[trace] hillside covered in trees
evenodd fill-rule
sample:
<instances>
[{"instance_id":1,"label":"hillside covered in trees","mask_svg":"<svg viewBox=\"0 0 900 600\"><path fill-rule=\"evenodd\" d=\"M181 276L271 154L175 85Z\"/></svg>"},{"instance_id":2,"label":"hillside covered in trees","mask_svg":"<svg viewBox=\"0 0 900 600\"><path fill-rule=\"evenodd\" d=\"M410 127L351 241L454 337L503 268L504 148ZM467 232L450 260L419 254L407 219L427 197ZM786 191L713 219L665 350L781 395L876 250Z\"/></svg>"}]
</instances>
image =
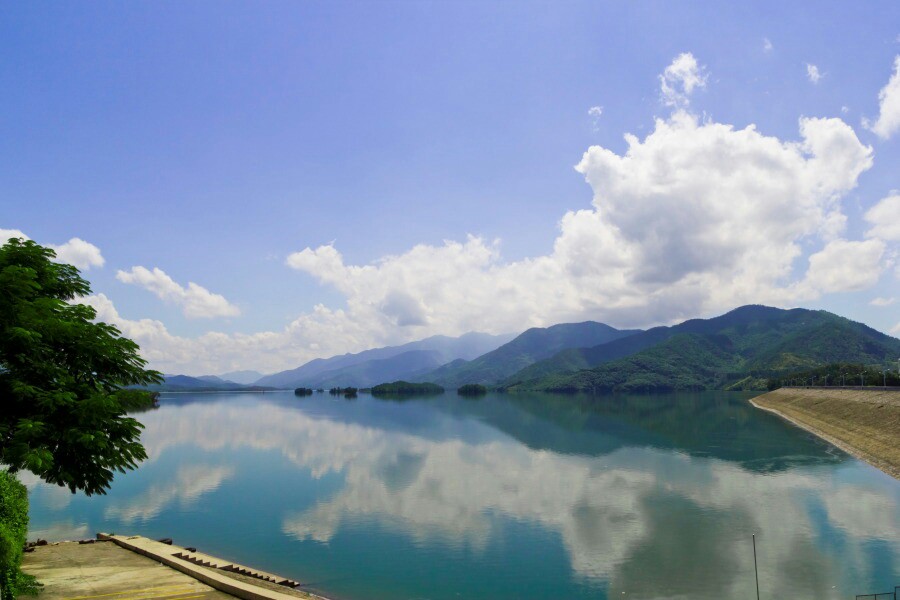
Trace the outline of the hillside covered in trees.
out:
<instances>
[{"instance_id":1,"label":"hillside covered in trees","mask_svg":"<svg viewBox=\"0 0 900 600\"><path fill-rule=\"evenodd\" d=\"M508 390L522 389L565 392L586 391L650 391L716 389L767 389L769 379L834 363L850 363L896 369L896 361L900 354L900 341L861 324L828 312L799 309L785 310L761 306L745 306L713 319L695 319L670 327L660 327L590 348L568 350L531 365L508 378L501 387Z\"/></svg>"}]
</instances>

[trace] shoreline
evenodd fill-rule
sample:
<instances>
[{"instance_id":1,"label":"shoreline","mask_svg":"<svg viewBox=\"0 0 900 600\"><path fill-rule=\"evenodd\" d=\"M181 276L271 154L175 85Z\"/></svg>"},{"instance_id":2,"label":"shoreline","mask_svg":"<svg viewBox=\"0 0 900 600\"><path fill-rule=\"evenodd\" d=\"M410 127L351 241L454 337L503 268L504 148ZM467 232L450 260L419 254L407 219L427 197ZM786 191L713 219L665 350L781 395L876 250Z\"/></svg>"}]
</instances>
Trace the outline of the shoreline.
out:
<instances>
[{"instance_id":1,"label":"shoreline","mask_svg":"<svg viewBox=\"0 0 900 600\"><path fill-rule=\"evenodd\" d=\"M775 406L765 406L758 401L763 398L775 394L781 390L775 390L749 399L750 404L758 409L774 414L795 426L814 435L859 460L863 461L895 479L900 480L900 466L883 457L877 455L860 448L847 439L843 439L825 431L813 424L803 420L798 416L789 414ZM830 388L812 388L800 395L804 396L815 397L817 393ZM841 431L848 437L852 437L850 429L845 428ZM859 403L855 399L843 399L847 403ZM896 394L900 398L900 390ZM884 388L876 391L885 391Z\"/></svg>"}]
</instances>

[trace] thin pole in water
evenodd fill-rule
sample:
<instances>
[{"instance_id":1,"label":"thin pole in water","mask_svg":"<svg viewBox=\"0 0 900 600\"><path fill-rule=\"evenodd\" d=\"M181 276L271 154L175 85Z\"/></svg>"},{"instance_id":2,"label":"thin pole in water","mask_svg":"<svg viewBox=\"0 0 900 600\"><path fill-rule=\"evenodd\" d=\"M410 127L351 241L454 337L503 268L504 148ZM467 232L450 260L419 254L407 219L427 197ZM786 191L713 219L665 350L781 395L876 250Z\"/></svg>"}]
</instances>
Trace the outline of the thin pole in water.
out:
<instances>
[{"instance_id":1,"label":"thin pole in water","mask_svg":"<svg viewBox=\"0 0 900 600\"><path fill-rule=\"evenodd\" d=\"M756 581L757 600L760 598L759 591L758 572L756 551L755 538L755 534L752 535L753 543L754 565Z\"/></svg>"}]
</instances>

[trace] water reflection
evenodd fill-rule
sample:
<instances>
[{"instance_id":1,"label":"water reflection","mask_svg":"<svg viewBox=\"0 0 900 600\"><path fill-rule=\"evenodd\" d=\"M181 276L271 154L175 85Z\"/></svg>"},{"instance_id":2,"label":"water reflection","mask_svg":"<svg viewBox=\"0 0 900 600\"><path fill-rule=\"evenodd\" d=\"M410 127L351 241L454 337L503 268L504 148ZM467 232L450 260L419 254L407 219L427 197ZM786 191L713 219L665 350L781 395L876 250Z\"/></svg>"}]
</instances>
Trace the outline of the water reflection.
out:
<instances>
[{"instance_id":1,"label":"water reflection","mask_svg":"<svg viewBox=\"0 0 900 600\"><path fill-rule=\"evenodd\" d=\"M77 499L67 506L56 503L50 489L32 482L38 502L32 514L35 527L88 520L95 529L145 528L163 533L186 527L182 515L203 513L210 523L232 523L240 506L246 531L260 531L255 563L264 554L293 557L280 570L302 579L309 569L351 568L351 580L334 580L322 591L348 597L529 597L602 597L606 596L720 598L754 593L750 533L759 536L761 584L767 591L837 599L887 584L900 569L900 488L898 482L751 408L736 394L590 398L540 395L490 396L476 401L444 397L397 403L362 397L353 402L316 396L302 401L286 395L180 396L141 416L147 427L143 438L151 459L138 471L120 479L108 499ZM190 531L192 543L225 553L239 536L238 528ZM416 572L390 571L396 561ZM368 548L390 550L359 554Z\"/></svg>"},{"instance_id":2,"label":"water reflection","mask_svg":"<svg viewBox=\"0 0 900 600\"><path fill-rule=\"evenodd\" d=\"M137 520L145 520L154 518L173 503L177 503L184 507L194 504L201 495L216 490L222 482L234 475L234 468L227 466L216 466L200 464L187 464L178 468L171 481L153 485L138 497L122 504L114 503L104 511L105 519L130 524Z\"/></svg>"}]
</instances>

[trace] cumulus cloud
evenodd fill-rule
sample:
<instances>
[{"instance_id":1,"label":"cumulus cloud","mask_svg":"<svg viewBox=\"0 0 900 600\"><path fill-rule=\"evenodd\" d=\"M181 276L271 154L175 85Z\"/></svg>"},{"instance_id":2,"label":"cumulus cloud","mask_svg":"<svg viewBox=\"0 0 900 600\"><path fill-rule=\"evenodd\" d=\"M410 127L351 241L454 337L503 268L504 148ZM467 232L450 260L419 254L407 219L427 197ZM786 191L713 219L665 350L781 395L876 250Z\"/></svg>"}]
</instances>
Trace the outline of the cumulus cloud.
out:
<instances>
[{"instance_id":1,"label":"cumulus cloud","mask_svg":"<svg viewBox=\"0 0 900 600\"><path fill-rule=\"evenodd\" d=\"M681 110L668 119L657 120L655 130L643 140L627 135L628 149L622 156L598 145L589 149L577 167L594 191L594 208L565 213L551 254L511 263L501 261L498 245L472 236L465 243L447 242L441 246L420 245L405 253L362 266L346 265L339 251L331 245L305 249L288 257L287 264L339 289L348 299L349 312L376 321L385 317L378 308L397 289L416 300L420 321L458 331L460 327L505 330L587 316L629 325L719 310L750 301L788 303L812 297L825 290L857 289L860 283L830 280L819 287L788 282L794 261L803 255L802 240L835 243L810 264L812 278L826 274L844 259L851 267L878 255L879 242L851 243L838 237L846 218L840 211L839 197L855 186L859 175L871 166L871 149L861 144L850 127L838 119L801 119L799 142L786 142L760 134L753 126L738 131L727 125L701 122Z\"/></svg>"},{"instance_id":2,"label":"cumulus cloud","mask_svg":"<svg viewBox=\"0 0 900 600\"><path fill-rule=\"evenodd\" d=\"M472 330L499 333L589 318L623 327L652 325L719 313L750 301L789 306L830 293L862 289L876 281L892 251L880 234L863 241L845 240L841 199L872 164L872 149L861 143L850 126L839 119L802 118L796 142L762 134L753 125L740 129L679 111L657 122L645 139L626 135L627 149L620 154L599 145L588 149L576 167L593 190L593 206L564 213L551 252L514 262L503 260L499 241L474 236L437 245L423 244L365 265L348 264L335 244L303 249L286 257L286 265L340 291L347 305L340 310L318 305L282 329L250 335L209 333L193 340L172 335L160 321L123 319L106 295L86 299L100 314L139 342L155 368L201 373L251 367L263 371L292 367L312 358L419 339L432 334L458 335ZM183 298L186 292L161 272L135 269L119 278L140 280L162 297Z\"/></svg>"},{"instance_id":3,"label":"cumulus cloud","mask_svg":"<svg viewBox=\"0 0 900 600\"><path fill-rule=\"evenodd\" d=\"M676 57L660 76L661 94L662 101L669 106L686 106L693 91L698 88L705 88L708 76L704 68L699 65L692 53L686 52Z\"/></svg>"},{"instance_id":4,"label":"cumulus cloud","mask_svg":"<svg viewBox=\"0 0 900 600\"><path fill-rule=\"evenodd\" d=\"M821 293L841 291L855 291L865 289L877 283L882 270L880 266L885 250L885 244L881 240L851 241L841 239L830 242L824 249L810 256L808 269L805 283L813 289Z\"/></svg>"},{"instance_id":5,"label":"cumulus cloud","mask_svg":"<svg viewBox=\"0 0 900 600\"><path fill-rule=\"evenodd\" d=\"M61 245L43 244L47 247L53 249L56 253L56 261L73 265L81 270L88 270L93 267L102 267L106 262L98 247L77 237L76 237ZM4 243L11 238L21 238L27 240L31 238L19 230L15 229L0 229L0 243Z\"/></svg>"},{"instance_id":6,"label":"cumulus cloud","mask_svg":"<svg viewBox=\"0 0 900 600\"><path fill-rule=\"evenodd\" d=\"M807 64L806 69L808 78L813 84L817 84L821 79L825 75L820 72L817 66L812 64Z\"/></svg>"},{"instance_id":7,"label":"cumulus cloud","mask_svg":"<svg viewBox=\"0 0 900 600\"><path fill-rule=\"evenodd\" d=\"M4 243L10 239L15 238L22 238L26 240L31 239L21 231L16 229L6 229L0 228L0 242Z\"/></svg>"},{"instance_id":8,"label":"cumulus cloud","mask_svg":"<svg viewBox=\"0 0 900 600\"><path fill-rule=\"evenodd\" d=\"M74 265L81 270L87 270L93 267L101 267L105 264L105 260L97 246L76 237L61 245L47 245L56 251L58 261Z\"/></svg>"},{"instance_id":9,"label":"cumulus cloud","mask_svg":"<svg viewBox=\"0 0 900 600\"><path fill-rule=\"evenodd\" d=\"M879 92L879 116L874 122L864 119L862 124L882 138L887 140L900 129L900 54L894 59L894 71L888 82Z\"/></svg>"},{"instance_id":10,"label":"cumulus cloud","mask_svg":"<svg viewBox=\"0 0 900 600\"><path fill-rule=\"evenodd\" d=\"M207 318L235 316L240 314L239 309L228 301L223 295L215 294L193 282L189 282L186 288L176 282L162 270L158 268L151 270L141 266L135 266L129 271L118 270L116 277L120 282L137 285L153 293L162 300L181 306L185 316L189 318Z\"/></svg>"},{"instance_id":11,"label":"cumulus cloud","mask_svg":"<svg viewBox=\"0 0 900 600\"><path fill-rule=\"evenodd\" d=\"M893 192L888 196L881 200L874 206L867 211L864 216L865 220L871 224L871 228L866 232L867 236L880 238L885 240L900 241L900 192Z\"/></svg>"},{"instance_id":12,"label":"cumulus cloud","mask_svg":"<svg viewBox=\"0 0 900 600\"><path fill-rule=\"evenodd\" d=\"M763 38L763 51L767 53L771 52L773 49L773 45L771 41L767 38Z\"/></svg>"},{"instance_id":13,"label":"cumulus cloud","mask_svg":"<svg viewBox=\"0 0 900 600\"><path fill-rule=\"evenodd\" d=\"M335 244L304 248L287 256L286 265L336 289L346 300L343 308L314 307L280 330L249 335L213 333L190 339L172 335L160 321L124 319L104 294L85 299L101 316L138 341L156 369L198 373L248 368L267 371L292 367L313 358L400 343L436 334L457 335L470 331L500 333L590 318L621 327L643 327L720 313L747 302L791 306L831 293L860 290L873 285L884 270L896 266L896 237L887 224L895 201L886 198L870 211L873 225L866 240L849 240L841 201L872 163L873 149L861 143L852 128L839 118L800 118L796 140L766 135L751 125L741 128L704 119L677 107L669 117L657 119L647 136L625 135L627 148L620 153L599 145L589 148L575 167L593 190L592 204L563 213L558 223L559 233L548 252L518 261L504 261L499 241L477 237L420 245L366 264L349 264ZM661 74L663 92L678 105L707 79L694 57L685 52ZM118 278L143 285L161 297L187 306L192 287L183 288L161 271L136 267ZM226 300L196 285L200 313L237 311Z\"/></svg>"}]
</instances>

